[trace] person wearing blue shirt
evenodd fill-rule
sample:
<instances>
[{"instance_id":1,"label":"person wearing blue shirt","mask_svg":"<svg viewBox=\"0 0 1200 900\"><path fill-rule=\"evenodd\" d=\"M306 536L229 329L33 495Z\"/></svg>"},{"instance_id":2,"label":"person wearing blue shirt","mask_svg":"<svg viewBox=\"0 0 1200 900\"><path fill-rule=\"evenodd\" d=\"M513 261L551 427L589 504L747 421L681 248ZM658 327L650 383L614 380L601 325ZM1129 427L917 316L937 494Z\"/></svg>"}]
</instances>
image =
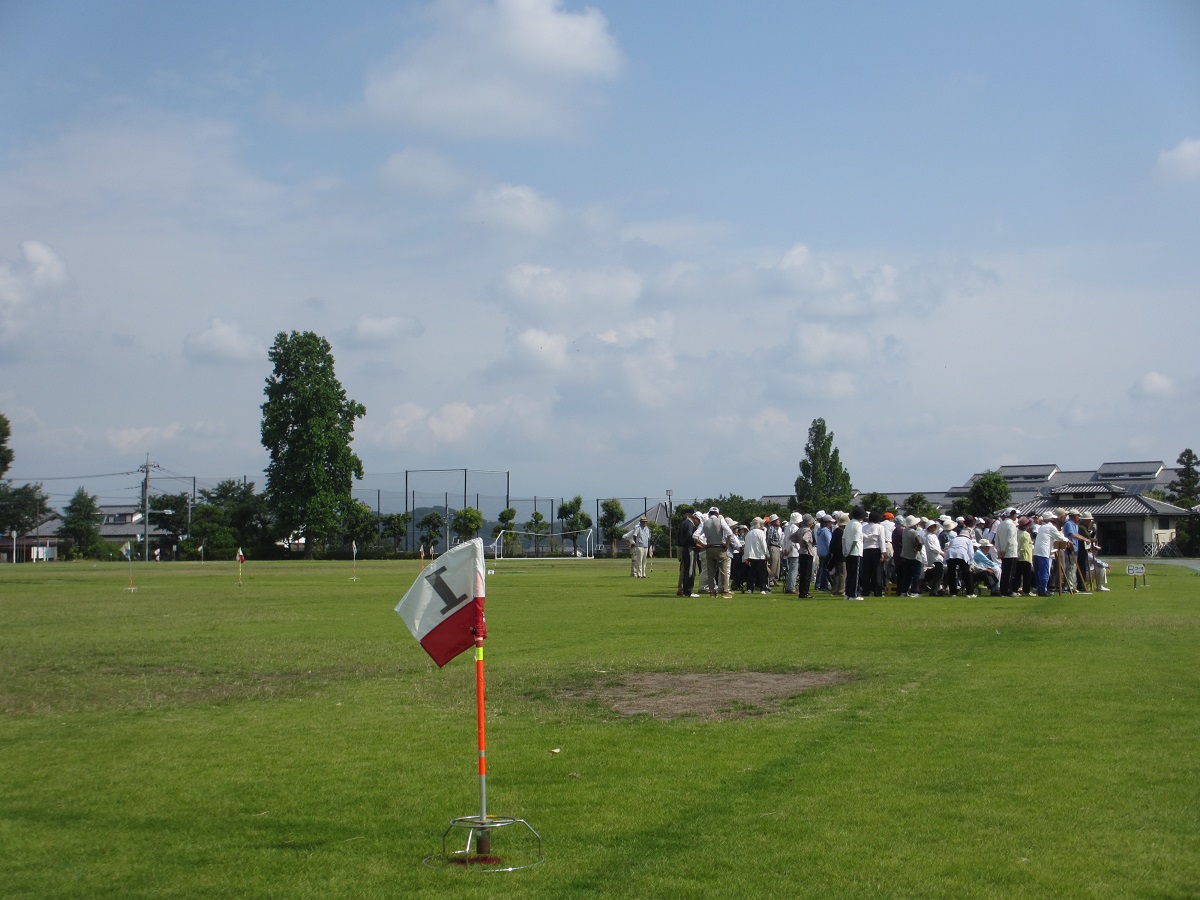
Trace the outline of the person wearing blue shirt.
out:
<instances>
[{"instance_id":1,"label":"person wearing blue shirt","mask_svg":"<svg viewBox=\"0 0 1200 900\"><path fill-rule=\"evenodd\" d=\"M816 533L816 546L818 561L818 569L816 577L816 590L829 590L830 575L829 570L829 559L833 533L832 526L832 517L822 511L817 517L820 525Z\"/></svg>"}]
</instances>

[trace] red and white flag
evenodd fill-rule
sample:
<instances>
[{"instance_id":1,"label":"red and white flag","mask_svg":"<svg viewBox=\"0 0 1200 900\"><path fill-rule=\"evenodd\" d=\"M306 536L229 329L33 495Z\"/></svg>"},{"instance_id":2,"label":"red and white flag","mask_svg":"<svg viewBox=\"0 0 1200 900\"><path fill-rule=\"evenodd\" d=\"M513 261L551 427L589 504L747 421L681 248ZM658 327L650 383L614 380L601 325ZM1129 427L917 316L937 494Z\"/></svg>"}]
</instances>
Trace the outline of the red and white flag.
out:
<instances>
[{"instance_id":1,"label":"red and white flag","mask_svg":"<svg viewBox=\"0 0 1200 900\"><path fill-rule=\"evenodd\" d=\"M239 547L237 552L236 559L239 563L243 563L245 558L241 547Z\"/></svg>"},{"instance_id":2,"label":"red and white flag","mask_svg":"<svg viewBox=\"0 0 1200 900\"><path fill-rule=\"evenodd\" d=\"M460 544L426 567L395 608L411 632L437 665L441 667L474 644L477 634L480 639L486 638L483 610L485 597L485 564L482 539L476 538Z\"/></svg>"}]
</instances>

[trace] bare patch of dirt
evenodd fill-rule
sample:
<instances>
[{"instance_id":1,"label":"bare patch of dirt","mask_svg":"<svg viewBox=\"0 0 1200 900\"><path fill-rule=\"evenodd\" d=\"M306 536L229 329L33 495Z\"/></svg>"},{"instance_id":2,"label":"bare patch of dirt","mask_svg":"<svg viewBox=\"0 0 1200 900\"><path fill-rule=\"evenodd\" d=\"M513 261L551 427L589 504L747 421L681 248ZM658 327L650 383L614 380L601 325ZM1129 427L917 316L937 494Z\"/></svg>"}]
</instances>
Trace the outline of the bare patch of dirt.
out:
<instances>
[{"instance_id":1,"label":"bare patch of dirt","mask_svg":"<svg viewBox=\"0 0 1200 900\"><path fill-rule=\"evenodd\" d=\"M853 673L842 671L826 672L773 673L757 672L693 673L631 673L588 688L570 690L566 697L582 700L597 700L624 716L649 715L662 721L692 715L709 721L763 715L778 711L784 701L812 689L846 683L855 679Z\"/></svg>"}]
</instances>

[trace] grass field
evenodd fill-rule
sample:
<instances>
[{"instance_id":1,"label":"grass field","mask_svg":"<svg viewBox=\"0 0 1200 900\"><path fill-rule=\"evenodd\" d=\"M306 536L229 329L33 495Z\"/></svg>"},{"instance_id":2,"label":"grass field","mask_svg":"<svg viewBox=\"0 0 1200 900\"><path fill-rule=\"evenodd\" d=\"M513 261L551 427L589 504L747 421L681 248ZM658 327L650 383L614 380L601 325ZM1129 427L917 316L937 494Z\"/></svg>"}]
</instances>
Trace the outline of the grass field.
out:
<instances>
[{"instance_id":1,"label":"grass field","mask_svg":"<svg viewBox=\"0 0 1200 900\"><path fill-rule=\"evenodd\" d=\"M417 563L359 564L355 582L346 563L247 564L242 586L234 563L135 565L135 593L122 564L0 565L0 895L7 898L512 896L517 897L1200 897L1200 577L1186 567L1151 566L1148 587L1114 575L1111 593L1076 598L796 600L779 595L693 600L675 598L673 567L661 560L648 580L632 580L622 562L503 563L488 581L489 812L526 818L544 837L545 864L527 871L493 875L423 866L452 818L478 812L472 654L436 670L391 609L419 572ZM725 718L621 716L597 696L635 672L849 672L851 681L798 694L777 705L733 704Z\"/></svg>"}]
</instances>

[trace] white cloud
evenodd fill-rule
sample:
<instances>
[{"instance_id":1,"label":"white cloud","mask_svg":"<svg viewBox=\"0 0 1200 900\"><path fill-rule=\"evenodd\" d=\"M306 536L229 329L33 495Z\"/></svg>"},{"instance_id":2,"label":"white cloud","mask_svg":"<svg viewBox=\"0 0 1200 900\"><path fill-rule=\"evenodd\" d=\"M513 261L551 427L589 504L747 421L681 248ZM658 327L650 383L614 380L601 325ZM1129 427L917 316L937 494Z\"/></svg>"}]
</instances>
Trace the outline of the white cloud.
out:
<instances>
[{"instance_id":1,"label":"white cloud","mask_svg":"<svg viewBox=\"0 0 1200 900\"><path fill-rule=\"evenodd\" d=\"M167 425L157 426L115 428L106 430L105 437L108 444L115 450L123 454L130 454L144 452L153 447L171 443L186 429L178 423L172 423Z\"/></svg>"},{"instance_id":2,"label":"white cloud","mask_svg":"<svg viewBox=\"0 0 1200 900\"><path fill-rule=\"evenodd\" d=\"M70 281L65 263L52 248L42 242L30 240L20 243L16 260L0 259L0 343L9 342L22 332L32 313L28 306L36 297L64 286Z\"/></svg>"},{"instance_id":3,"label":"white cloud","mask_svg":"<svg viewBox=\"0 0 1200 900\"><path fill-rule=\"evenodd\" d=\"M621 240L632 242L640 242L656 247L679 252L695 252L711 245L728 236L731 230L727 224L681 217L677 218L632 223L624 227L620 233Z\"/></svg>"},{"instance_id":4,"label":"white cloud","mask_svg":"<svg viewBox=\"0 0 1200 900\"><path fill-rule=\"evenodd\" d=\"M398 190L436 195L447 195L462 190L468 183L469 177L450 161L435 151L419 147L407 147L391 155L380 170L380 176L385 184Z\"/></svg>"},{"instance_id":5,"label":"white cloud","mask_svg":"<svg viewBox=\"0 0 1200 900\"><path fill-rule=\"evenodd\" d=\"M1130 396L1135 399L1151 399L1172 397L1176 391L1175 381L1168 375L1155 371L1151 371L1143 374L1130 389Z\"/></svg>"},{"instance_id":6,"label":"white cloud","mask_svg":"<svg viewBox=\"0 0 1200 900\"><path fill-rule=\"evenodd\" d=\"M1170 150L1160 152L1158 156L1158 168L1161 173L1171 178L1183 180L1200 179L1200 139L1193 139L1189 138L1181 141L1177 146Z\"/></svg>"},{"instance_id":7,"label":"white cloud","mask_svg":"<svg viewBox=\"0 0 1200 900\"><path fill-rule=\"evenodd\" d=\"M434 33L410 45L394 60L369 74L364 93L367 110L377 118L459 136L516 138L558 136L574 132L589 102L589 87L619 76L623 58L601 12L591 7L575 13L562 9L562 0L445 0L432 6Z\"/></svg>"},{"instance_id":8,"label":"white cloud","mask_svg":"<svg viewBox=\"0 0 1200 900\"><path fill-rule=\"evenodd\" d=\"M859 330L838 331L824 324L812 322L807 322L799 326L795 341L797 359L804 366L821 366L829 364L837 364L841 366L852 366L865 360L867 356L869 347L867 340Z\"/></svg>"},{"instance_id":9,"label":"white cloud","mask_svg":"<svg viewBox=\"0 0 1200 900\"><path fill-rule=\"evenodd\" d=\"M363 314L356 322L353 328L346 337L347 343L359 347L384 347L395 343L403 338L420 334L422 330L418 323L406 317L396 316L379 316Z\"/></svg>"},{"instance_id":10,"label":"white cloud","mask_svg":"<svg viewBox=\"0 0 1200 900\"><path fill-rule=\"evenodd\" d=\"M547 332L539 329L531 328L520 333L517 338L517 346L522 356L532 361L541 368L553 370L560 370L566 365L567 339L566 335Z\"/></svg>"},{"instance_id":11,"label":"white cloud","mask_svg":"<svg viewBox=\"0 0 1200 900\"><path fill-rule=\"evenodd\" d=\"M215 364L224 363L261 363L267 360L267 348L255 338L244 333L238 325L214 317L205 330L185 337L183 350L186 357L194 362Z\"/></svg>"},{"instance_id":12,"label":"white cloud","mask_svg":"<svg viewBox=\"0 0 1200 900\"><path fill-rule=\"evenodd\" d=\"M540 313L593 311L601 315L633 305L641 294L643 281L639 274L627 268L614 266L574 270L556 270L546 266L530 264L520 264L510 268L502 281L506 292L513 299Z\"/></svg>"},{"instance_id":13,"label":"white cloud","mask_svg":"<svg viewBox=\"0 0 1200 900\"><path fill-rule=\"evenodd\" d=\"M498 230L523 233L540 236L546 234L559 218L559 209L554 202L543 197L533 188L522 185L500 184L495 188L477 193L467 215L470 220Z\"/></svg>"}]
</instances>

